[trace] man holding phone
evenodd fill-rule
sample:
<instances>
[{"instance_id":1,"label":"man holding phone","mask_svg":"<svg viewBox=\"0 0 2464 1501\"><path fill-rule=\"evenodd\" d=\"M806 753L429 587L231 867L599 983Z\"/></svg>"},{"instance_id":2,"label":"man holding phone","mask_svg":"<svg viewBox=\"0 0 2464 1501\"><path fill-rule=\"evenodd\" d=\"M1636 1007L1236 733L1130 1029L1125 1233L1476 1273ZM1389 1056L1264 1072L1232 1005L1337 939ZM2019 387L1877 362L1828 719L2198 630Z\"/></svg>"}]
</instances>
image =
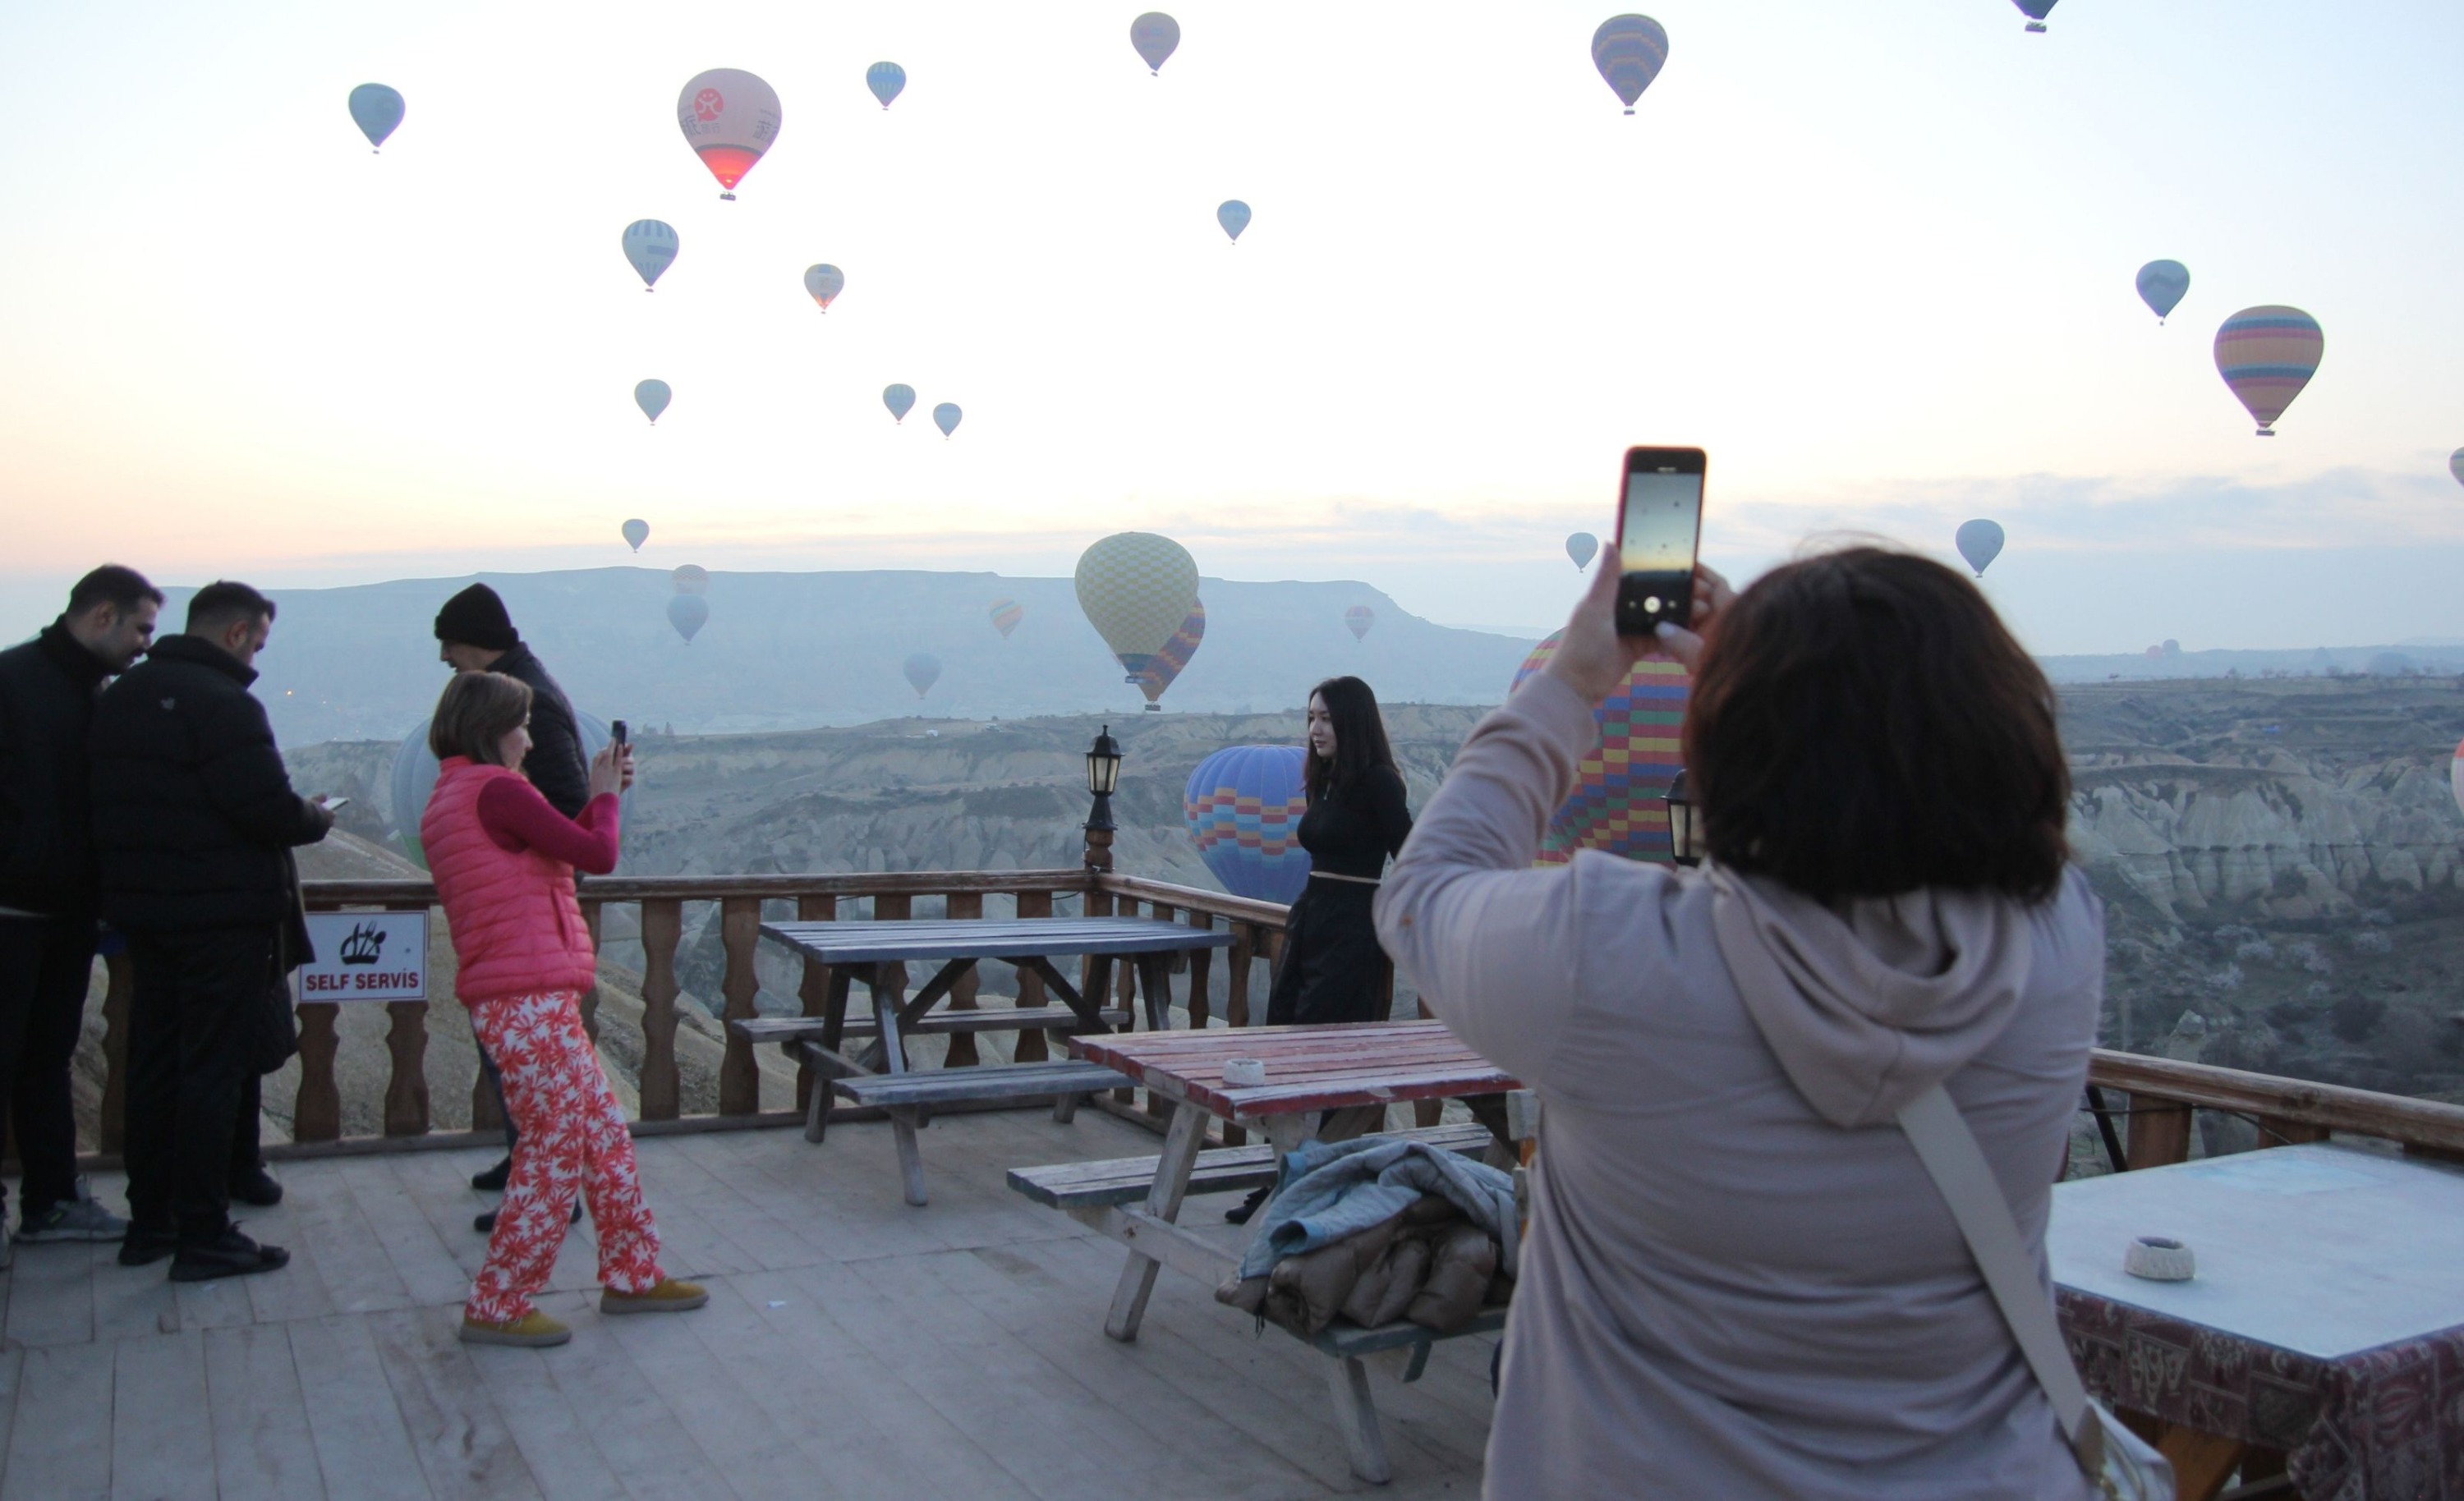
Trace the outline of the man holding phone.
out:
<instances>
[{"instance_id":1,"label":"man holding phone","mask_svg":"<svg viewBox=\"0 0 2464 1501\"><path fill-rule=\"evenodd\" d=\"M589 800L588 758L583 754L577 720L567 696L516 630L501 598L484 582L474 582L447 600L433 622L441 660L457 673L496 672L524 683L531 688L530 747L520 771L552 807L568 818L577 817ZM481 1060L506 1126L507 1154L497 1164L472 1177L473 1187L483 1192L502 1191L509 1179L517 1130L504 1104L499 1074L482 1045ZM473 1226L484 1232L493 1229L495 1212L479 1215Z\"/></svg>"}]
</instances>

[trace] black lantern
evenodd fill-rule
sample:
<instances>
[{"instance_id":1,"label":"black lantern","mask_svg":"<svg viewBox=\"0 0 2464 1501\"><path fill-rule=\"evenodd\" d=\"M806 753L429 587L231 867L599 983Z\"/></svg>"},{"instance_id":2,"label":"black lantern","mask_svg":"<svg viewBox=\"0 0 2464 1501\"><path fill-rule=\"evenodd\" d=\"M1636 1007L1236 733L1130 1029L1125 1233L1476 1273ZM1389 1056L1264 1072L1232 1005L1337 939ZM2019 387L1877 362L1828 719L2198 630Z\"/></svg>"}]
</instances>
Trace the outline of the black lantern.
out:
<instances>
[{"instance_id":1,"label":"black lantern","mask_svg":"<svg viewBox=\"0 0 2464 1501\"><path fill-rule=\"evenodd\" d=\"M1665 794L1669 822L1673 859L1681 866L1693 867L1699 865L1705 853L1699 810L1691 799L1685 772L1682 768L1672 780Z\"/></svg>"},{"instance_id":2,"label":"black lantern","mask_svg":"<svg viewBox=\"0 0 2464 1501\"><path fill-rule=\"evenodd\" d=\"M1111 847L1116 827L1110 809L1110 799L1116 790L1123 755L1118 742L1111 736L1106 724L1086 754L1087 783L1092 801L1089 817L1084 827L1086 838L1085 859L1089 869L1106 871L1111 870Z\"/></svg>"}]
</instances>

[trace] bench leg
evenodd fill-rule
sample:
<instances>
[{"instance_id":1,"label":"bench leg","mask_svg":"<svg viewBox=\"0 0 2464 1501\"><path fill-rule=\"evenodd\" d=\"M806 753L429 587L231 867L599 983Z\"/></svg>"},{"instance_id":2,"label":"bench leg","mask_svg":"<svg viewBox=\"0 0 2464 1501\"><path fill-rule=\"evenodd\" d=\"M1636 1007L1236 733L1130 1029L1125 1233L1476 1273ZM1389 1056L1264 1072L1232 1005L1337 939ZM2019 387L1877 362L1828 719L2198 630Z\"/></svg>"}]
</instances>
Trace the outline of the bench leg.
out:
<instances>
[{"instance_id":1,"label":"bench leg","mask_svg":"<svg viewBox=\"0 0 2464 1501\"><path fill-rule=\"evenodd\" d=\"M1203 1145L1209 1113L1201 1107L1185 1103L1177 1106L1157 1165L1156 1176L1144 1206L1149 1213L1167 1222L1176 1221L1197 1156ZM1135 1338L1160 1263L1133 1247L1128 1255L1107 1317L1107 1336L1127 1342Z\"/></svg>"},{"instance_id":2,"label":"bench leg","mask_svg":"<svg viewBox=\"0 0 2464 1501\"><path fill-rule=\"evenodd\" d=\"M821 1143L825 1139L826 1122L833 1101L832 1077L816 1066L812 1071L812 1086L807 1104L804 1137L808 1142Z\"/></svg>"},{"instance_id":3,"label":"bench leg","mask_svg":"<svg viewBox=\"0 0 2464 1501\"><path fill-rule=\"evenodd\" d=\"M1335 1416L1353 1472L1367 1483L1381 1485L1391 1482L1393 1474L1366 1369L1358 1358L1336 1357L1328 1371Z\"/></svg>"},{"instance_id":4,"label":"bench leg","mask_svg":"<svg viewBox=\"0 0 2464 1501\"><path fill-rule=\"evenodd\" d=\"M916 1111L907 1107L891 1107L890 1112L904 1187L905 1202L912 1206L922 1207L928 1203L916 1133Z\"/></svg>"},{"instance_id":5,"label":"bench leg","mask_svg":"<svg viewBox=\"0 0 2464 1501\"><path fill-rule=\"evenodd\" d=\"M1052 1118L1058 1123L1070 1124L1084 1096L1077 1094L1063 1094L1055 1098Z\"/></svg>"}]
</instances>

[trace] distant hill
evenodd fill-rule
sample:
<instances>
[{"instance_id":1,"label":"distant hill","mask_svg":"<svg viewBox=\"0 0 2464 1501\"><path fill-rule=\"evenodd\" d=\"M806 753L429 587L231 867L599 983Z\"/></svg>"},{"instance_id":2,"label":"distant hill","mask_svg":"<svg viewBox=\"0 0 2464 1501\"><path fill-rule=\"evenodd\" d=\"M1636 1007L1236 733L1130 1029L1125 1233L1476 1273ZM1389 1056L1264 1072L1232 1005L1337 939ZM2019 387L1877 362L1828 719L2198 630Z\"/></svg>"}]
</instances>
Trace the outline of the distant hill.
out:
<instances>
[{"instance_id":1,"label":"distant hill","mask_svg":"<svg viewBox=\"0 0 2464 1501\"><path fill-rule=\"evenodd\" d=\"M1078 607L1070 579L928 572L714 573L708 585L709 621L689 645L669 624L664 608L674 591L666 570L615 569L476 576L502 594L518 627L584 713L691 734L850 726L908 714L980 718L1082 712L1137 718L1144 705ZM1163 703L1167 710L1242 713L1299 707L1312 683L1347 671L1366 678L1387 701L1485 706L1500 701L1531 642L1433 624L1408 613L1378 590L1353 582L1239 582L1205 579L1206 639ZM257 687L285 744L399 737L429 711L445 680L431 628L437 607L471 577L273 592L281 611ZM942 675L921 701L900 672L913 652L935 654ZM986 606L1000 597L1019 600L1025 616L1007 640L994 629ZM1375 610L1375 627L1356 642L1343 620L1352 605ZM185 607L185 591L173 591L172 616Z\"/></svg>"}]
</instances>

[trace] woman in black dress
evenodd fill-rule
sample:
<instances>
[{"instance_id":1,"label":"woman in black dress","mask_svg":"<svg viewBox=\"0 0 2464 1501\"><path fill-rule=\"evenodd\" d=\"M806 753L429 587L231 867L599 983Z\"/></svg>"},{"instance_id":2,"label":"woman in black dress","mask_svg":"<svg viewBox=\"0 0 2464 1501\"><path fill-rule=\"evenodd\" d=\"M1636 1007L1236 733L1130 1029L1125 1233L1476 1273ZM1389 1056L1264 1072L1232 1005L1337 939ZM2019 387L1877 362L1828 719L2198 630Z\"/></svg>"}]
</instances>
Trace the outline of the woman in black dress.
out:
<instances>
[{"instance_id":1,"label":"woman in black dress","mask_svg":"<svg viewBox=\"0 0 2464 1501\"><path fill-rule=\"evenodd\" d=\"M1356 676L1328 679L1314 689L1308 703L1307 809L1297 838L1311 859L1310 878L1288 914L1282 962L1269 996L1268 1025L1354 1023L1375 1021L1384 957L1373 925L1372 903L1388 858L1398 853L1412 827L1403 788L1372 688ZM1262 1187L1225 1218L1244 1224L1267 1194Z\"/></svg>"}]
</instances>

